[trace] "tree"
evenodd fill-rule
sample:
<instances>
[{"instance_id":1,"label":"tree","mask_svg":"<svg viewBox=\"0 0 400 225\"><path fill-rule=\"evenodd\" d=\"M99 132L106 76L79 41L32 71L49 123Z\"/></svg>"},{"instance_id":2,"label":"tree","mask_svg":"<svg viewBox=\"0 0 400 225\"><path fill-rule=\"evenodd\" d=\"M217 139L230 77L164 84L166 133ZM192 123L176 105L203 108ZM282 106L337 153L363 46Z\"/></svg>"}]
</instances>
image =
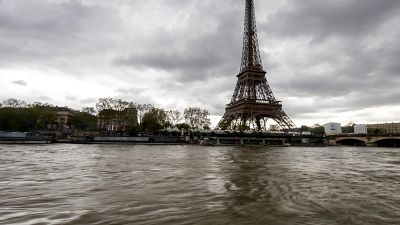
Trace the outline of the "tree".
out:
<instances>
[{"instance_id":1,"label":"tree","mask_svg":"<svg viewBox=\"0 0 400 225\"><path fill-rule=\"evenodd\" d=\"M0 130L7 131L28 131L33 130L36 124L36 121L33 115L32 109L28 108L12 108L9 107L5 108L0 108Z\"/></svg>"},{"instance_id":2,"label":"tree","mask_svg":"<svg viewBox=\"0 0 400 225\"><path fill-rule=\"evenodd\" d=\"M73 124L75 128L79 130L93 130L96 128L97 122L97 117L87 112L77 112L72 118L72 126Z\"/></svg>"},{"instance_id":3,"label":"tree","mask_svg":"<svg viewBox=\"0 0 400 225\"><path fill-rule=\"evenodd\" d=\"M114 131L114 126L118 130L126 130L128 126L136 125L137 119L137 113L136 104L132 102L125 101L121 99L107 98L100 98L98 103L96 104L96 108L98 112L101 127L107 129L111 126ZM133 120L132 117L136 117Z\"/></svg>"},{"instance_id":4,"label":"tree","mask_svg":"<svg viewBox=\"0 0 400 225\"><path fill-rule=\"evenodd\" d=\"M299 130L301 133L306 132L310 132L311 134L311 127L305 126L307 125L302 125Z\"/></svg>"},{"instance_id":5,"label":"tree","mask_svg":"<svg viewBox=\"0 0 400 225\"><path fill-rule=\"evenodd\" d=\"M112 104L113 99L111 98L100 98L98 102L97 104L96 102L96 108L99 113L103 110L108 109L113 109L113 102Z\"/></svg>"},{"instance_id":6,"label":"tree","mask_svg":"<svg viewBox=\"0 0 400 225\"><path fill-rule=\"evenodd\" d=\"M180 130L182 129L187 130L191 129L190 128L190 125L189 125L185 123L178 123L180 124L176 124L175 127Z\"/></svg>"},{"instance_id":7,"label":"tree","mask_svg":"<svg viewBox=\"0 0 400 225\"><path fill-rule=\"evenodd\" d=\"M279 131L279 126L276 124L271 124L269 130L272 131Z\"/></svg>"},{"instance_id":8,"label":"tree","mask_svg":"<svg viewBox=\"0 0 400 225\"><path fill-rule=\"evenodd\" d=\"M354 133L354 126L346 126L342 127L342 133L345 133L349 134L350 133Z\"/></svg>"},{"instance_id":9,"label":"tree","mask_svg":"<svg viewBox=\"0 0 400 225\"><path fill-rule=\"evenodd\" d=\"M90 115L95 115L96 113L96 111L94 107L83 107L81 111L85 113L92 114Z\"/></svg>"},{"instance_id":10,"label":"tree","mask_svg":"<svg viewBox=\"0 0 400 225\"><path fill-rule=\"evenodd\" d=\"M342 132L345 133L354 133L354 125L356 125L352 122L349 122L349 123L342 127Z\"/></svg>"},{"instance_id":11,"label":"tree","mask_svg":"<svg viewBox=\"0 0 400 225\"><path fill-rule=\"evenodd\" d=\"M382 135L387 133L385 129L379 128L368 128L367 130L368 134L378 135Z\"/></svg>"},{"instance_id":12,"label":"tree","mask_svg":"<svg viewBox=\"0 0 400 225\"><path fill-rule=\"evenodd\" d=\"M55 109L52 105L36 102L32 104L28 104L23 101L18 100L13 98L9 98L11 99L4 100L0 109L0 130L15 131L30 131L36 129L47 129L49 124L55 124L57 116Z\"/></svg>"},{"instance_id":13,"label":"tree","mask_svg":"<svg viewBox=\"0 0 400 225\"><path fill-rule=\"evenodd\" d=\"M176 126L178 124L182 121L182 115L180 111L178 110L169 110L168 112L167 110L167 115L170 122L172 126Z\"/></svg>"},{"instance_id":14,"label":"tree","mask_svg":"<svg viewBox=\"0 0 400 225\"><path fill-rule=\"evenodd\" d=\"M207 110L200 109L199 107L189 107L184 110L184 112L183 116L185 120L185 123L189 124L192 129L202 129L209 128L211 124L209 117L208 119L209 113Z\"/></svg>"},{"instance_id":15,"label":"tree","mask_svg":"<svg viewBox=\"0 0 400 225\"><path fill-rule=\"evenodd\" d=\"M154 108L147 112L143 115L141 126L143 130L148 132L151 133L159 131L170 126L171 124L169 123L167 113L162 109Z\"/></svg>"},{"instance_id":16,"label":"tree","mask_svg":"<svg viewBox=\"0 0 400 225\"><path fill-rule=\"evenodd\" d=\"M144 114L148 112L154 108L154 106L150 104L138 104L137 107L138 119L139 123L142 123L142 121Z\"/></svg>"},{"instance_id":17,"label":"tree","mask_svg":"<svg viewBox=\"0 0 400 225\"><path fill-rule=\"evenodd\" d=\"M324 135L325 133L324 127L318 124L314 124L311 128L311 133L317 135Z\"/></svg>"},{"instance_id":18,"label":"tree","mask_svg":"<svg viewBox=\"0 0 400 225\"><path fill-rule=\"evenodd\" d=\"M48 104L44 104L37 102L35 102L31 107L32 112L35 123L35 125L34 129L47 129L47 125L56 123L57 115L54 109L54 107Z\"/></svg>"},{"instance_id":19,"label":"tree","mask_svg":"<svg viewBox=\"0 0 400 225\"><path fill-rule=\"evenodd\" d=\"M26 102L18 100L14 98L11 98L4 100L2 104L1 103L2 107L19 108L23 108L27 107L27 106Z\"/></svg>"}]
</instances>

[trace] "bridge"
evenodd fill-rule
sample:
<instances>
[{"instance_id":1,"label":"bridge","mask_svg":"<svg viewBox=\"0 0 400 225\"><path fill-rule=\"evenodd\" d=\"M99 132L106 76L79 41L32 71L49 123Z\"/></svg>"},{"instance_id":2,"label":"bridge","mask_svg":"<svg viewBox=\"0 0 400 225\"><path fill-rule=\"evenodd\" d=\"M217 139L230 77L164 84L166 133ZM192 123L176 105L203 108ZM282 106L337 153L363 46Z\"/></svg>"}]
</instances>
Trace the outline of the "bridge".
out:
<instances>
[{"instance_id":1,"label":"bridge","mask_svg":"<svg viewBox=\"0 0 400 225\"><path fill-rule=\"evenodd\" d=\"M366 135L346 134L342 134L340 135L335 135L327 136L326 138L329 145L339 145L360 146L383 147L400 147L400 134L382 135Z\"/></svg>"}]
</instances>

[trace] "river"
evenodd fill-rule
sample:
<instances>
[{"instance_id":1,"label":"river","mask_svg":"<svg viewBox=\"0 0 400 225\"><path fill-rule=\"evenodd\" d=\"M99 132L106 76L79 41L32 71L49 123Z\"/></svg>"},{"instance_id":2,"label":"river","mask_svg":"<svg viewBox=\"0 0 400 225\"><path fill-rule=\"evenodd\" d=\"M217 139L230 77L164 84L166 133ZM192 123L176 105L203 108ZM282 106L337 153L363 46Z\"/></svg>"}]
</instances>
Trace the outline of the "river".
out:
<instances>
[{"instance_id":1,"label":"river","mask_svg":"<svg viewBox=\"0 0 400 225\"><path fill-rule=\"evenodd\" d=\"M106 145L80 145L55 144L51 145L0 145L0 224L35 224L39 225L50 224L126 224L145 225L160 224L164 225L259 224L283 224L287 225L308 224L400 224L400 149L392 148L324 147L319 148L295 147L242 147L238 146L216 147L194 146Z\"/></svg>"}]
</instances>

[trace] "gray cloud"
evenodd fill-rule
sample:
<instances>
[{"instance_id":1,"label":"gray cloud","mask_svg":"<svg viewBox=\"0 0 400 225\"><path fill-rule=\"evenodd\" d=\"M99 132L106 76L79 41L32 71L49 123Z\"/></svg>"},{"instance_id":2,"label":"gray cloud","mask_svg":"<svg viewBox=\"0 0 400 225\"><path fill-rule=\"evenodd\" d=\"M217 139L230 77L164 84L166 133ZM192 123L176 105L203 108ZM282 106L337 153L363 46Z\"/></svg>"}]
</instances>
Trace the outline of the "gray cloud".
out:
<instances>
[{"instance_id":1,"label":"gray cloud","mask_svg":"<svg viewBox=\"0 0 400 225\"><path fill-rule=\"evenodd\" d=\"M11 82L14 84L23 86L27 86L27 82L23 80L19 80Z\"/></svg>"},{"instance_id":2,"label":"gray cloud","mask_svg":"<svg viewBox=\"0 0 400 225\"><path fill-rule=\"evenodd\" d=\"M268 23L265 23L261 26L264 31L278 36L289 37L307 35L311 36L317 40L325 38L330 35L349 36L357 36L367 34L372 31L377 27L389 20L397 16L400 8L400 2L396 0L384 0L380 1L370 0L327 1L310 0L305 2L295 1L289 1L285 7L282 7L273 14L268 15Z\"/></svg>"},{"instance_id":3,"label":"gray cloud","mask_svg":"<svg viewBox=\"0 0 400 225\"><path fill-rule=\"evenodd\" d=\"M11 1L9 0L2 3L0 9L0 31L2 34L0 37L0 66L19 64L35 66L49 66L54 69L65 71L70 71L83 69L84 65L92 65L91 58L86 56L98 51L100 45L105 50L109 46L104 46L105 40L113 41L111 35L107 35L107 31L113 33L117 18L113 16L109 17L107 15L113 15L113 9L79 1L73 1L19 0ZM82 60L85 61L82 66Z\"/></svg>"},{"instance_id":4,"label":"gray cloud","mask_svg":"<svg viewBox=\"0 0 400 225\"><path fill-rule=\"evenodd\" d=\"M92 104L94 105L98 100L98 98L83 98L85 99L81 99L80 98L79 103L84 104Z\"/></svg>"},{"instance_id":5,"label":"gray cloud","mask_svg":"<svg viewBox=\"0 0 400 225\"><path fill-rule=\"evenodd\" d=\"M51 97L43 95L39 96L37 96L37 99L40 101L50 101L53 99Z\"/></svg>"},{"instance_id":6,"label":"gray cloud","mask_svg":"<svg viewBox=\"0 0 400 225\"><path fill-rule=\"evenodd\" d=\"M400 57L399 31L396 27L400 25L400 1L365 1L354 0L350 1L308 1L304 2L290 1L288 6L279 8L273 13L265 16L265 22L261 23L262 35L264 46L272 45L268 41L280 39L284 43L290 44L297 43L299 49L290 49L290 53L280 55L279 64L272 68L274 72L270 80L276 95L286 97L313 98L313 102L306 106L302 106L290 102L288 111L298 118L311 112L316 113L326 111L341 113L376 107L399 105L397 88L400 83L398 58ZM371 118L376 117L378 113L369 115Z\"/></svg>"},{"instance_id":7,"label":"gray cloud","mask_svg":"<svg viewBox=\"0 0 400 225\"><path fill-rule=\"evenodd\" d=\"M229 0L214 1L210 0L183 1L179 0L149 0L145 2L109 0L90 1L76 0L0 0L0 69L39 70L67 79L71 77L89 78L91 82L102 82L110 85L109 90L114 90L114 97L125 98L129 101L154 104L173 108L193 105L205 107L214 115L221 115L233 92L240 64L244 7L243 1ZM301 1L289 0L256 1L256 12L263 65L268 74L267 78L276 97L284 102L284 107L291 117L307 120L311 115L321 117L327 112L344 113L377 107L399 106L400 65L397 60L400 56L400 2L396 0ZM74 101L85 106L98 100L92 96L83 96L78 92L58 101ZM33 82L20 76L17 81L28 81L31 88ZM126 85L120 87L111 85L118 82ZM99 91L97 96L104 97L103 92ZM372 121L377 115L369 115Z\"/></svg>"},{"instance_id":8,"label":"gray cloud","mask_svg":"<svg viewBox=\"0 0 400 225\"><path fill-rule=\"evenodd\" d=\"M240 61L240 47L236 48L232 48L232 46L240 46L241 42L241 20L238 14L241 14L241 5L232 1L225 1L233 4L229 7L221 8L217 7L220 3L209 1L204 2L198 1L194 1L197 7L191 11L189 15L182 13L182 18L178 18L187 24L184 30L171 30L169 31L164 28L159 31L154 31L155 35L149 41L153 43L154 48L150 48L137 53L136 49L127 55L119 56L114 59L113 65L118 65L129 66L142 69L153 68L170 72L178 82L190 82L199 80L203 81L212 76L231 76L237 72ZM203 12L209 12L206 18ZM163 46L159 45L163 42Z\"/></svg>"},{"instance_id":9,"label":"gray cloud","mask_svg":"<svg viewBox=\"0 0 400 225\"><path fill-rule=\"evenodd\" d=\"M78 99L78 97L73 95L67 95L69 96L65 96L65 99L69 101L77 101Z\"/></svg>"}]
</instances>

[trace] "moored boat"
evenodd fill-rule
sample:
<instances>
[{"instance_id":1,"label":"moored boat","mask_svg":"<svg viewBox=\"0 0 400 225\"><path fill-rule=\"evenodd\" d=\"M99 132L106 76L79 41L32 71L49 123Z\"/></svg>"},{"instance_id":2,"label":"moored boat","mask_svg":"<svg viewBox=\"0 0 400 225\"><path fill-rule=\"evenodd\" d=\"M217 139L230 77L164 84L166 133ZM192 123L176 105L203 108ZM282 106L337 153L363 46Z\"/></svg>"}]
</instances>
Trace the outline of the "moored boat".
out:
<instances>
[{"instance_id":1,"label":"moored boat","mask_svg":"<svg viewBox=\"0 0 400 225\"><path fill-rule=\"evenodd\" d=\"M45 132L4 132L0 131L0 144L48 144L53 142L54 140L54 134Z\"/></svg>"}]
</instances>

